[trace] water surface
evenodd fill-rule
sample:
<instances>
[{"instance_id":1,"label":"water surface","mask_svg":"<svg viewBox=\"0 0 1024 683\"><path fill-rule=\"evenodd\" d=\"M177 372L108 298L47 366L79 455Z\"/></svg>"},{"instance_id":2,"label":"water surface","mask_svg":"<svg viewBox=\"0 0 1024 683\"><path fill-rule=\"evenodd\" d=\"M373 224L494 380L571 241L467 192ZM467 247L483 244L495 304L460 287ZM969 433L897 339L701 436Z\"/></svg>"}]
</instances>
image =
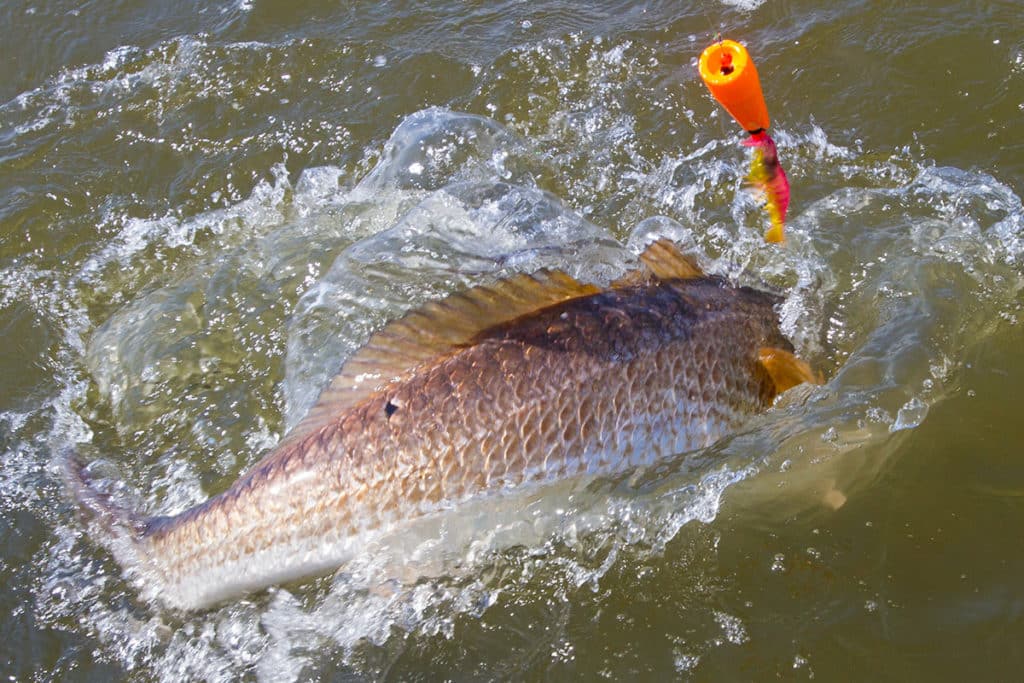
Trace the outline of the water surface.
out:
<instances>
[{"instance_id":1,"label":"water surface","mask_svg":"<svg viewBox=\"0 0 1024 683\"><path fill-rule=\"evenodd\" d=\"M864 2L703 1L692 3L349 3L71 3L7 2L0 53L8 67L0 83L0 586L0 669L17 680L594 679L1010 679L1019 677L1024 631L1024 468L1017 388L1024 379L1020 324L1024 264L1023 149L1018 130L1024 110L1024 29L1016 2L944 2L903 8ZM828 383L788 401L713 448L619 477L581 482L497 504L484 528L470 509L391 548L373 548L334 577L281 587L200 614L179 614L146 601L74 515L60 487L59 453L74 445L110 493L150 514L172 514L225 488L296 422L345 358L386 322L421 302L514 272L553 266L599 284L617 277L656 234L676 238L712 273L784 291L783 328ZM716 31L747 43L758 63L780 152L794 189L786 248L763 245L764 215L743 184L747 156L734 125L711 101L696 76L695 59Z\"/></svg>"}]
</instances>

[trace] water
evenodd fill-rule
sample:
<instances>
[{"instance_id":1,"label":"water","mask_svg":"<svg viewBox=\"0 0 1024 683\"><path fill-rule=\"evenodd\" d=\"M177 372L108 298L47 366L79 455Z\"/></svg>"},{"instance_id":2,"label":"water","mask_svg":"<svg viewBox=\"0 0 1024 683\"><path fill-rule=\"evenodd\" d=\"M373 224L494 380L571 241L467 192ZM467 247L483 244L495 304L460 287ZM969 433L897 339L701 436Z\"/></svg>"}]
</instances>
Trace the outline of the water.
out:
<instances>
[{"instance_id":1,"label":"water","mask_svg":"<svg viewBox=\"0 0 1024 683\"><path fill-rule=\"evenodd\" d=\"M1011 679L1019 676L1024 614L1019 400L1024 236L1024 150L1017 129L1024 106L1024 36L1016 3L937 3L900 9L847 0L823 6L796 2L601 3L584 10L571 3L302 4L270 2L75 4L50 1L5 4L0 87L0 501L1 670L14 679L263 680L646 678L719 679ZM671 235L713 272L787 291L782 322L800 351L829 381L796 395L715 448L617 478L573 482L482 510L465 510L390 547L373 548L334 577L279 588L200 614L174 614L146 601L75 518L59 484L58 452L74 443L114 495L149 513L173 513L224 488L297 420L341 362L383 323L420 302L512 272L555 266L597 283L615 278L651 235ZM742 187L746 158L734 126L706 95L691 64L716 30L749 43L762 75L777 141L793 187L788 245L781 251L762 244L763 215Z\"/></svg>"}]
</instances>

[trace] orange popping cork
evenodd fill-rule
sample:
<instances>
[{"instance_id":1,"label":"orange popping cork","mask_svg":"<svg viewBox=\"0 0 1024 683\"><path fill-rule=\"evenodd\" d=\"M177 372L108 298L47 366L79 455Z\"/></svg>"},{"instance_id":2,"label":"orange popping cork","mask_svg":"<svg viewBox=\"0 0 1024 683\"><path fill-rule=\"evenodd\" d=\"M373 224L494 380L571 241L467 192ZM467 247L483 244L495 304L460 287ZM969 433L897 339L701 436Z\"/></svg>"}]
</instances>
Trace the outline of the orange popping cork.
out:
<instances>
[{"instance_id":1,"label":"orange popping cork","mask_svg":"<svg viewBox=\"0 0 1024 683\"><path fill-rule=\"evenodd\" d=\"M752 134L767 130L770 122L756 68L745 47L733 40L722 40L707 47L701 55L699 62L700 75L713 96L744 129Z\"/></svg>"}]
</instances>

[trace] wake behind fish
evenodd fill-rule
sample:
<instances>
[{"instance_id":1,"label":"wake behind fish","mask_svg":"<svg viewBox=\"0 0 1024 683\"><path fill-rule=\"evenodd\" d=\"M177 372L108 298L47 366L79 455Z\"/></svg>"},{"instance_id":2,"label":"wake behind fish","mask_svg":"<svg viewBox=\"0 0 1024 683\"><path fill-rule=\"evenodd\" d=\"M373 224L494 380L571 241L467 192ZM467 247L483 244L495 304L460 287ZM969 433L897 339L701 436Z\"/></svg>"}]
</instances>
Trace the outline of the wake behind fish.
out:
<instances>
[{"instance_id":1,"label":"wake behind fish","mask_svg":"<svg viewBox=\"0 0 1024 683\"><path fill-rule=\"evenodd\" d=\"M234 477L304 413L327 378L375 329L417 303L513 272L565 266L577 278L606 283L633 263L639 244L667 235L696 255L705 269L747 284L765 284L786 292L782 323L800 351L830 379L824 386L751 422L742 432L708 450L614 477L582 478L461 509L375 543L331 578L283 587L197 615L178 615L141 602L111 560L82 535L67 506L48 514L54 538L39 556L44 578L35 587L37 619L98 639L105 659L162 678L234 679L244 671L264 679L295 680L330 666L371 673L413 643L451 637L467 624L524 603L601 605L606 574L686 555L688 543L713 554L714 538L702 535L740 481L752 500L780 501L773 492L780 480L788 484L786 500L772 514L824 507L820 481L852 495L869 483L901 434L927 418L928 408L955 389L961 360L984 333L1019 316L1024 223L1020 200L1009 188L985 174L938 167L898 150L887 159L830 144L822 130L778 136L789 158L833 169L832 187L793 212L787 250L764 250L750 200L739 192L726 213L689 189L692 183L742 178L742 162L724 168L713 144L637 179L669 216L651 217L612 234L592 223L538 183L538 158L531 146L491 119L432 108L409 117L394 132L377 167L358 183L343 188L336 169L308 169L293 186L284 173L235 206L196 217L127 225L109 249L97 249L73 275L6 268L0 278L29 294L7 305L30 305L64 335L57 378L47 405L0 420L5 454L24 467L4 472L6 507L33 506L29 492L66 434L100 452L111 482L123 477L131 484L110 493L160 515L184 509ZM98 326L89 321L86 288L116 283L116 269L137 267L147 256L133 240L193 243L196 233L187 224L225 226L224 249L197 250L174 276L129 298Z\"/></svg>"}]
</instances>

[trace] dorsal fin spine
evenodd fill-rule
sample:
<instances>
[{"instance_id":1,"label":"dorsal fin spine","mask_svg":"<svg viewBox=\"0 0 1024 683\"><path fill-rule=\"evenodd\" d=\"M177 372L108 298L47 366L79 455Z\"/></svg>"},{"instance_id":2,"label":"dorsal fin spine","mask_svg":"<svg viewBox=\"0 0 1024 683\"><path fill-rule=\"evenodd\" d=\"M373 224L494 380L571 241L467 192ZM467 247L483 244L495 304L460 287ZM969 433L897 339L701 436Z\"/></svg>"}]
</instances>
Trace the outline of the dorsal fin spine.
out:
<instances>
[{"instance_id":1,"label":"dorsal fin spine","mask_svg":"<svg viewBox=\"0 0 1024 683\"><path fill-rule=\"evenodd\" d=\"M682 253L674 242L666 238L659 238L648 246L640 256L641 261L658 279L690 279L704 276L704 272L696 263L694 259Z\"/></svg>"},{"instance_id":2,"label":"dorsal fin spine","mask_svg":"<svg viewBox=\"0 0 1024 683\"><path fill-rule=\"evenodd\" d=\"M683 254L673 241L663 237L649 244L640 254L638 268L627 272L610 284L612 288L622 288L644 284L652 280L689 279L704 277L705 274L693 257Z\"/></svg>"}]
</instances>

